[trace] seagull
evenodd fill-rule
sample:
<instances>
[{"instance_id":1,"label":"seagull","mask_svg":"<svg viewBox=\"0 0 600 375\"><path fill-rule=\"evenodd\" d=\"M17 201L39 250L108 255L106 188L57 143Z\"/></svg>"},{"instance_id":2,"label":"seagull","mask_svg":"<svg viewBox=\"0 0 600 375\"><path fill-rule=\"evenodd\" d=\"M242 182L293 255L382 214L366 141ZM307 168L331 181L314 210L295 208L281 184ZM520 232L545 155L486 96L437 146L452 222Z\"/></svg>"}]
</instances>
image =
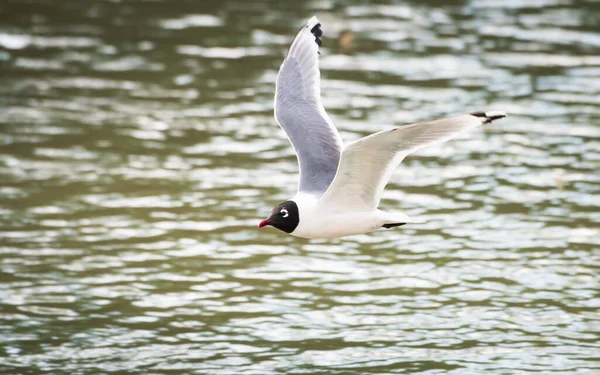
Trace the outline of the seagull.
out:
<instances>
[{"instance_id":1,"label":"seagull","mask_svg":"<svg viewBox=\"0 0 600 375\"><path fill-rule=\"evenodd\" d=\"M382 228L393 228L409 223L421 223L403 213L389 213L378 209L382 193L396 168L406 156L429 145L445 142L458 134L505 117L505 113L497 111L479 112L397 127L372 134L344 146L341 137L322 105L320 95L320 75L318 60L322 34L321 24L314 15L300 30L281 66L276 80L275 107L275 119L287 135L297 155L300 173L297 195L273 208L269 217L258 224L258 228L270 226L297 237L306 238L336 238L370 232Z\"/></svg>"}]
</instances>

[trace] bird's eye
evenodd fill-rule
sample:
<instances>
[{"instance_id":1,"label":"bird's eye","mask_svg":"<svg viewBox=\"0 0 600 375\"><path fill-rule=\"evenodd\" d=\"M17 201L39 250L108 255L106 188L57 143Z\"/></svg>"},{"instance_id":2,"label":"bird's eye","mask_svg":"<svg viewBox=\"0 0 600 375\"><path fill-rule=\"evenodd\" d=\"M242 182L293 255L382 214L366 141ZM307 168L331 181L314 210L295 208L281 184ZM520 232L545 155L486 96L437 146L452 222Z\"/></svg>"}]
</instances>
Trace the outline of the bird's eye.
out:
<instances>
[{"instance_id":1,"label":"bird's eye","mask_svg":"<svg viewBox=\"0 0 600 375\"><path fill-rule=\"evenodd\" d=\"M288 210L284 208L284 209L281 210L280 213L284 218L287 218L289 215Z\"/></svg>"}]
</instances>

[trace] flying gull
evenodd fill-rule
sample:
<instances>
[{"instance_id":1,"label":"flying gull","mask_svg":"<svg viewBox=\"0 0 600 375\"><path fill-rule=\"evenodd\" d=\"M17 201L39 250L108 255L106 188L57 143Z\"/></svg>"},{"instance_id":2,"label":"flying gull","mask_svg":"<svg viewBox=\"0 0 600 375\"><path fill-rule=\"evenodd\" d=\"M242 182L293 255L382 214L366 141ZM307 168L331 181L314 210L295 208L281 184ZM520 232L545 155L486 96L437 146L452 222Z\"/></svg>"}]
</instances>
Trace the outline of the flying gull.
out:
<instances>
[{"instance_id":1,"label":"flying gull","mask_svg":"<svg viewBox=\"0 0 600 375\"><path fill-rule=\"evenodd\" d=\"M276 83L275 106L275 118L288 137L298 157L300 173L298 191L295 196L273 208L269 217L261 222L258 227L272 226L294 236L306 238L335 238L369 232L381 228L390 228L421 221L412 219L403 213L389 213L378 209L382 193L393 172L406 156L429 145L445 142L461 133L507 116L502 112L496 111L479 112L398 127L370 135L344 146L341 137L322 105L320 95L320 73L318 63L319 48L322 34L321 25L316 17L311 17L299 32L280 68Z\"/></svg>"}]
</instances>

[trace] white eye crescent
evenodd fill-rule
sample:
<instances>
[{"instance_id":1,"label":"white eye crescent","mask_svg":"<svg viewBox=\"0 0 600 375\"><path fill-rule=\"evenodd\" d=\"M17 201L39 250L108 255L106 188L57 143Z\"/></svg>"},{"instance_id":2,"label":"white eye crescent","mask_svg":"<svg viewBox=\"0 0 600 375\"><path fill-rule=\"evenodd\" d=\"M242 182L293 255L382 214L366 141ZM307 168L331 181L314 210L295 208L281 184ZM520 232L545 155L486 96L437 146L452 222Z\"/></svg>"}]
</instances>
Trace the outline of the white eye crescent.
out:
<instances>
[{"instance_id":1,"label":"white eye crescent","mask_svg":"<svg viewBox=\"0 0 600 375\"><path fill-rule=\"evenodd\" d=\"M288 210L284 208L284 210L283 208L280 212L284 218L287 218L289 215Z\"/></svg>"}]
</instances>

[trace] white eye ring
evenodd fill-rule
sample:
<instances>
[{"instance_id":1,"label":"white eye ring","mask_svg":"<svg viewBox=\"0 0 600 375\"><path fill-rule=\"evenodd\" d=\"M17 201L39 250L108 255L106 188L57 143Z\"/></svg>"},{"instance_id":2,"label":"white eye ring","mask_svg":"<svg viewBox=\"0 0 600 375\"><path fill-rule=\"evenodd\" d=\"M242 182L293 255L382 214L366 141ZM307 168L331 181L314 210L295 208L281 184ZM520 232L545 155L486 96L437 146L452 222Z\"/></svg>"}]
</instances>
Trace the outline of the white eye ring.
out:
<instances>
[{"instance_id":1,"label":"white eye ring","mask_svg":"<svg viewBox=\"0 0 600 375\"><path fill-rule=\"evenodd\" d=\"M288 210L284 208L284 210L283 208L280 212L284 218L286 218L290 215L289 214Z\"/></svg>"}]
</instances>

